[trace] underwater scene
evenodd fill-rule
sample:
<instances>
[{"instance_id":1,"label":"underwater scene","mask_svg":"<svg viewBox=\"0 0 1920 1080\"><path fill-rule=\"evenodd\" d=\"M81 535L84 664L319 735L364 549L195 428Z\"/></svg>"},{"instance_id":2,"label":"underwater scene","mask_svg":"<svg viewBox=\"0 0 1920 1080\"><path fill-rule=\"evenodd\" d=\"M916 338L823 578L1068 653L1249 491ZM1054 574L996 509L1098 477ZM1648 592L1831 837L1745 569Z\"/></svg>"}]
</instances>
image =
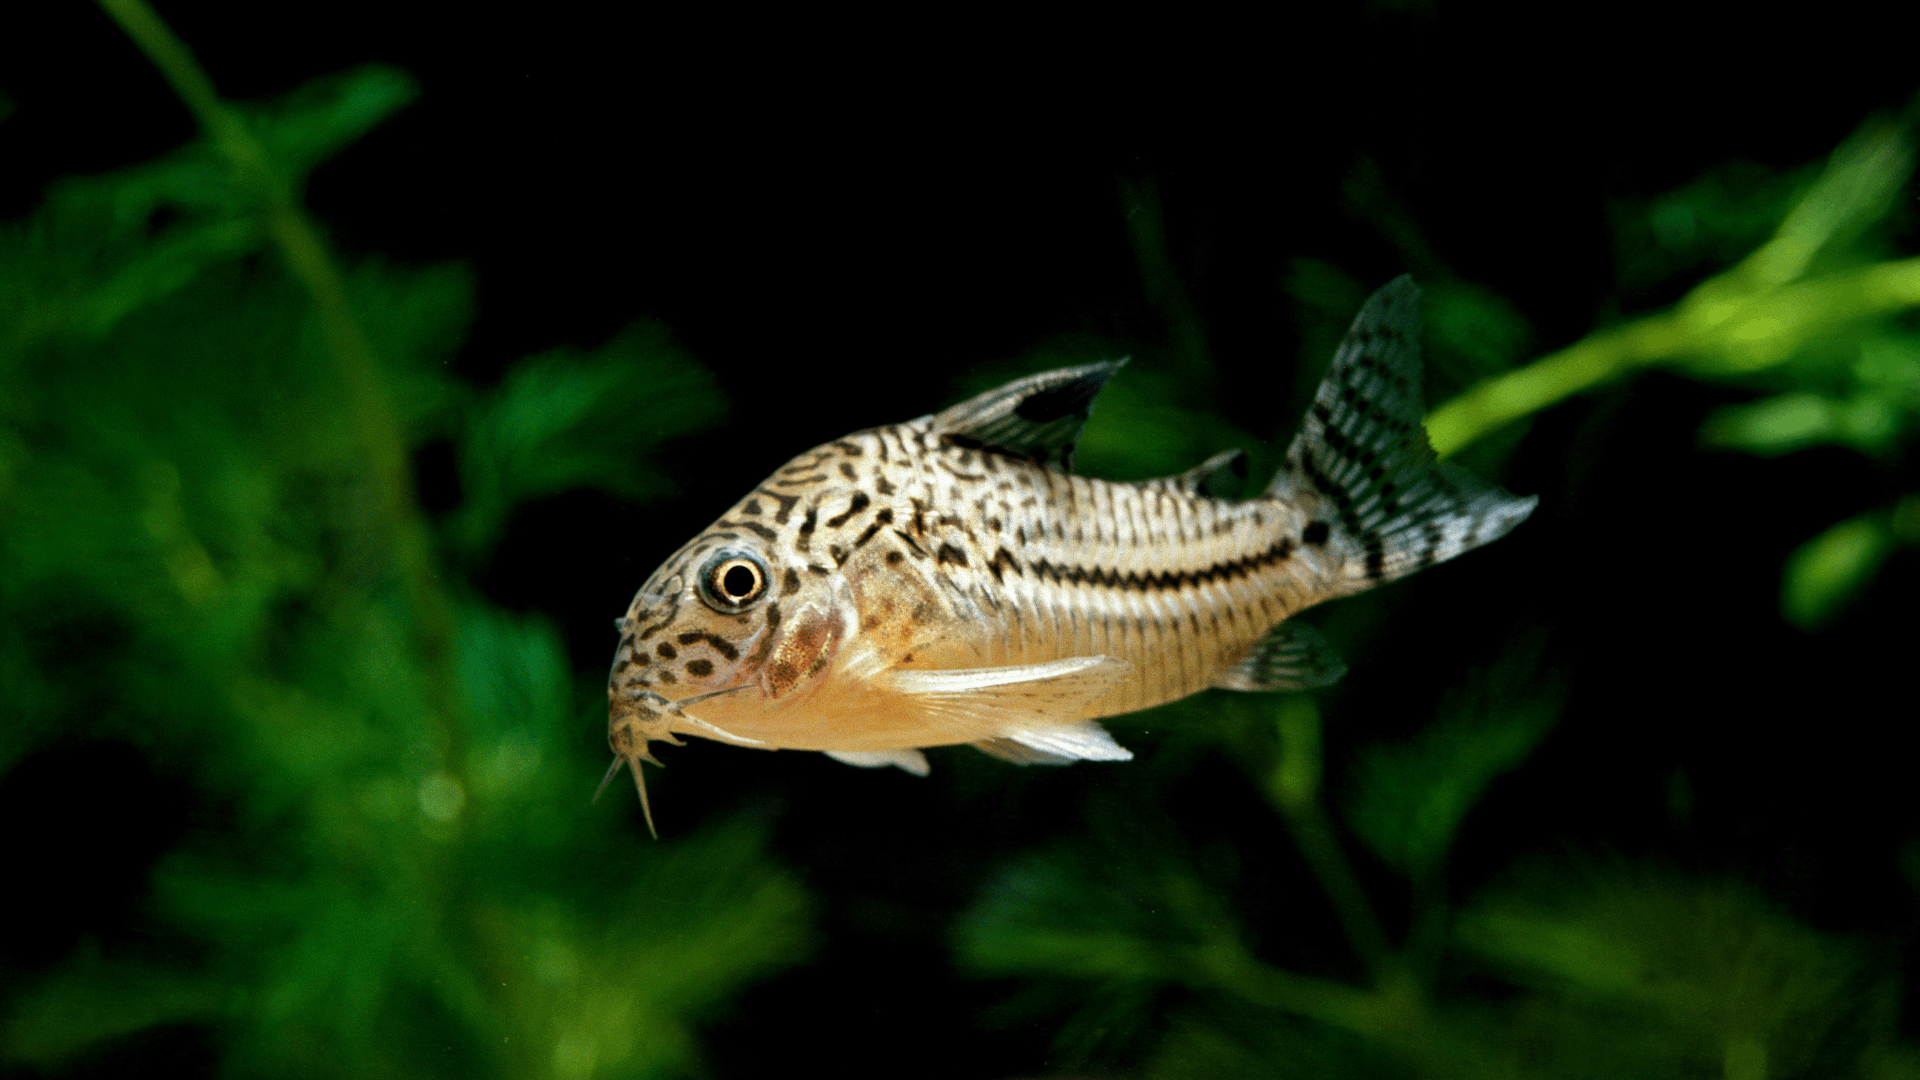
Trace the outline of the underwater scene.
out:
<instances>
[{"instance_id":1,"label":"underwater scene","mask_svg":"<svg viewBox=\"0 0 1920 1080\"><path fill-rule=\"evenodd\" d=\"M123 1076L733 1078L809 1069L847 1078L1920 1078L1920 1011L1909 988L1920 903L1915 604L1920 601L1920 83L1860 27L1794 79L1744 78L1710 23L1621 9L1583 62L1509 53L1488 36L1504 7L1330 4L1286 30L893 25L884 54L849 43L865 24L732 25L714 14L564 6L527 12L103 1L0 14L0 820L12 917L0 942L0 1080Z\"/></svg>"}]
</instances>

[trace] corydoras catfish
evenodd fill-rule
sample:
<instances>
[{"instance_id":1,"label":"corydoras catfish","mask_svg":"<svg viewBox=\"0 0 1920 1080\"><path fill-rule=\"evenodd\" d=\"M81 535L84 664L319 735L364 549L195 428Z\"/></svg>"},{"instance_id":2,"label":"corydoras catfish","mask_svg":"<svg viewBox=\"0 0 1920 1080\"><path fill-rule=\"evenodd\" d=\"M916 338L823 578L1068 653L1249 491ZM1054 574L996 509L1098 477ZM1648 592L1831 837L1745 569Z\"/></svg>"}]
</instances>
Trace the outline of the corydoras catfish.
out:
<instances>
[{"instance_id":1,"label":"corydoras catfish","mask_svg":"<svg viewBox=\"0 0 1920 1080\"><path fill-rule=\"evenodd\" d=\"M846 763L928 772L922 748L964 743L1017 763L1131 759L1097 721L1215 688L1280 691L1327 684L1345 669L1320 636L1291 617L1312 605L1401 577L1501 537L1531 513L1537 499L1514 497L1456 466L1436 463L1421 423L1418 289L1405 275L1373 294L1357 316L1278 472L1259 496L1237 501L1205 495L1208 480L1238 457L1232 450L1175 477L1120 484L1071 474L1072 450L1097 394L1121 363L1099 363L1031 375L926 417L854 433L794 458L668 559L639 590L625 616L610 681L609 745L647 797L639 769L651 741L693 734L745 747L822 751Z\"/></svg>"}]
</instances>

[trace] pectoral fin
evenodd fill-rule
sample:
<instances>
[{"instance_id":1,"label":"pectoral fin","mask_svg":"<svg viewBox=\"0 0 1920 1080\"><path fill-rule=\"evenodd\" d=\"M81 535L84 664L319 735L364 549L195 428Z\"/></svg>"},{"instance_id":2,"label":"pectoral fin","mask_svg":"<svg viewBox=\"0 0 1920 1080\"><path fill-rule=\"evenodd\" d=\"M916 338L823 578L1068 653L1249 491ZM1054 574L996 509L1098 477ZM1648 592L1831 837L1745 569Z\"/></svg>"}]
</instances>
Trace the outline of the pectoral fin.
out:
<instances>
[{"instance_id":1,"label":"pectoral fin","mask_svg":"<svg viewBox=\"0 0 1920 1080\"><path fill-rule=\"evenodd\" d=\"M853 766L872 768L896 766L914 775L923 777L929 775L930 767L924 755L917 748L881 751L823 751L831 758Z\"/></svg>"},{"instance_id":2,"label":"pectoral fin","mask_svg":"<svg viewBox=\"0 0 1920 1080\"><path fill-rule=\"evenodd\" d=\"M891 671L882 676L891 689L989 753L1028 762L1055 759L1128 760L1132 756L1095 723L1079 719L1088 705L1123 681L1132 665L1114 658L1095 656L1008 667L941 671L919 670Z\"/></svg>"}]
</instances>

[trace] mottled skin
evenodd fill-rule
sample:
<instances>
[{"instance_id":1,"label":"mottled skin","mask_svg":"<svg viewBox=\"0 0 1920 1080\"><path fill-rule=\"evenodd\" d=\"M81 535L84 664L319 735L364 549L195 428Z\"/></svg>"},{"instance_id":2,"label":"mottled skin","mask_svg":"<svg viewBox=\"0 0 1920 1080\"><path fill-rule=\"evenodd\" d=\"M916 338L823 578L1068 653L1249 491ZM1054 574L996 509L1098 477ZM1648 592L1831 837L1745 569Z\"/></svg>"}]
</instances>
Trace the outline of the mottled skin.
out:
<instances>
[{"instance_id":1,"label":"mottled skin","mask_svg":"<svg viewBox=\"0 0 1920 1080\"><path fill-rule=\"evenodd\" d=\"M1185 493L1167 481L1121 484L1063 474L1024 459L929 437L930 417L857 434L796 458L673 557L640 590L626 616L612 680L616 716L627 701L642 724L649 692L673 698L747 684L752 690L703 701L697 715L747 744L811 750L869 750L973 742L999 733L921 715L902 701L874 711L875 692L859 686L885 669L976 669L1099 654L1131 663L1129 675L1064 719L1085 719L1138 710L1201 690L1281 619L1327 593L1313 550L1297 541L1306 523L1299 511L1269 499L1233 503ZM698 597L696 574L718 552L758 553L770 570L769 597L740 615L715 611Z\"/></svg>"},{"instance_id":2,"label":"mottled skin","mask_svg":"<svg viewBox=\"0 0 1920 1080\"><path fill-rule=\"evenodd\" d=\"M690 733L748 746L867 754L970 742L996 753L1015 742L1048 751L1028 760L1128 756L1090 721L1180 698L1212 685L1262 690L1312 683L1257 663L1275 657L1276 626L1303 608L1413 571L1504 534L1533 508L1450 467L1434 467L1419 425L1417 294L1406 278L1379 292L1356 321L1282 470L1259 498L1231 502L1198 493L1206 471L1136 484L1073 476L1048 464L1066 458L1092 395L1118 365L1097 365L1031 377L928 417L856 433L795 458L664 563L638 592L625 617L610 683L610 744L637 771L649 740ZM1079 732L1066 748L1046 742L1053 731Z\"/></svg>"}]
</instances>

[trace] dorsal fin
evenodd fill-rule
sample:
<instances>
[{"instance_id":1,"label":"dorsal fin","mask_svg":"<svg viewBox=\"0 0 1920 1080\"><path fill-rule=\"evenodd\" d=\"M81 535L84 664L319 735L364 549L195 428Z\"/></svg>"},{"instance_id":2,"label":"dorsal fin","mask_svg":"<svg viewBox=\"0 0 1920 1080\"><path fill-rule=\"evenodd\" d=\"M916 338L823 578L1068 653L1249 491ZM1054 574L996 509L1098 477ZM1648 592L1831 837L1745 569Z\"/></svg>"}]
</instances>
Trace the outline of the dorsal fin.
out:
<instances>
[{"instance_id":1,"label":"dorsal fin","mask_svg":"<svg viewBox=\"0 0 1920 1080\"><path fill-rule=\"evenodd\" d=\"M1095 398L1108 380L1127 362L1123 359L1049 371L1019 379L948 408L932 416L932 432L953 442L998 448L1070 472L1073 453Z\"/></svg>"},{"instance_id":2,"label":"dorsal fin","mask_svg":"<svg viewBox=\"0 0 1920 1080\"><path fill-rule=\"evenodd\" d=\"M1224 499L1238 497L1247 473L1247 465L1244 450L1232 449L1214 455L1186 472L1164 478L1163 482L1175 489L1191 495L1198 495Z\"/></svg>"}]
</instances>

